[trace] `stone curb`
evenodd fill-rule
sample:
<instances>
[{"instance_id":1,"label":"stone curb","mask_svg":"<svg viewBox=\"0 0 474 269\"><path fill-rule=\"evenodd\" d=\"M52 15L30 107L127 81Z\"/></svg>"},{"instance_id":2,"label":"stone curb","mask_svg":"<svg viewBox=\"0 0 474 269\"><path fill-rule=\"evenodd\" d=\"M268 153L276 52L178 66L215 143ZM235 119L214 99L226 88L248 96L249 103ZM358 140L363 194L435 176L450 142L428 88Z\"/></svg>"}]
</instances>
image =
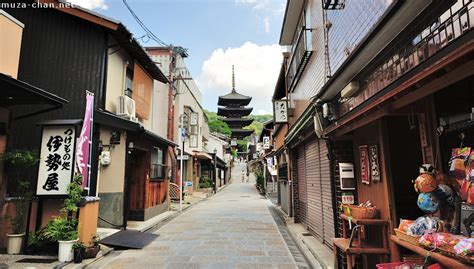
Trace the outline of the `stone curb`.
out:
<instances>
[{"instance_id":1,"label":"stone curb","mask_svg":"<svg viewBox=\"0 0 474 269\"><path fill-rule=\"evenodd\" d=\"M318 268L322 267L324 269L329 269L325 264L323 260L315 253L310 250L304 241L291 226L287 225L292 223L293 218L288 217L281 209L281 208L275 205L273 205L278 215L282 220L285 224L291 237L292 237L295 242L300 249L302 253L309 262L312 268Z\"/></svg>"}]
</instances>

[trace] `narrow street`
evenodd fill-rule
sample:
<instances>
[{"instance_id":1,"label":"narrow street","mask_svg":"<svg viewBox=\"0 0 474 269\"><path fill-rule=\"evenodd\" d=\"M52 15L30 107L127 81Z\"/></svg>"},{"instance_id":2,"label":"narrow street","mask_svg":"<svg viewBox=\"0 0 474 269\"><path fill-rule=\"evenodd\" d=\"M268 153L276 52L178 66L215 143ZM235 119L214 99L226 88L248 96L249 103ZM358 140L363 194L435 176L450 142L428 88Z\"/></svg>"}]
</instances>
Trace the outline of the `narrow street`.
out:
<instances>
[{"instance_id":1,"label":"narrow street","mask_svg":"<svg viewBox=\"0 0 474 269\"><path fill-rule=\"evenodd\" d=\"M241 172L246 165L237 163L233 168L232 174L233 182L227 187L207 200L197 204L156 231L159 236L156 240L142 250L135 250L117 251L102 260L93 264L87 268L283 268L310 268L301 256L293 257L285 240L280 232L277 224L270 210L272 206L271 202L259 195L254 186L255 182L253 175L250 176L249 182L241 182ZM295 246L290 246L294 250Z\"/></svg>"}]
</instances>

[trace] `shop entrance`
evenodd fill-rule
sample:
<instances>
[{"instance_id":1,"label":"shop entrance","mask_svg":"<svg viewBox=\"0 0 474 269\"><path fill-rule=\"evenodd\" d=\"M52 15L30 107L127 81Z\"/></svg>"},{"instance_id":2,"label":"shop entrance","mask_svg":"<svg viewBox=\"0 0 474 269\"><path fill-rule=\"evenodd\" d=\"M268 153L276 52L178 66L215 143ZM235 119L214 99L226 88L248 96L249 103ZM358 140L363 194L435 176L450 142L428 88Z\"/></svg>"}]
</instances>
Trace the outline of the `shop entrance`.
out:
<instances>
[{"instance_id":1,"label":"shop entrance","mask_svg":"<svg viewBox=\"0 0 474 269\"><path fill-rule=\"evenodd\" d=\"M413 205L413 201L417 201L418 194L415 190L412 182L419 174L419 165L423 163L423 160L420 143L420 138L418 126L418 122L414 116L398 115L396 116L390 116L386 118L386 130L389 154L388 167L389 174L392 181L392 185L394 204L393 212L396 212L396 221L398 225L400 219L415 219L424 214L419 208Z\"/></svg>"}]
</instances>

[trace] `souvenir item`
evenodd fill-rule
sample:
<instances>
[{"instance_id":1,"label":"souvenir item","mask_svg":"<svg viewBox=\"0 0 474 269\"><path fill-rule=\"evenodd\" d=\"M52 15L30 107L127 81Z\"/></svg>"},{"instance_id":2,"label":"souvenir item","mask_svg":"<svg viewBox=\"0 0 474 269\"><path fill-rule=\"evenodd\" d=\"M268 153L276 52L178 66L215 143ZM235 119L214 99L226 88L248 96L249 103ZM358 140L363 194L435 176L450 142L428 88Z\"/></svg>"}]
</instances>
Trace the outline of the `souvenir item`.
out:
<instances>
[{"instance_id":1,"label":"souvenir item","mask_svg":"<svg viewBox=\"0 0 474 269\"><path fill-rule=\"evenodd\" d=\"M399 225L399 230L404 231L402 232L407 232L408 227L414 223L416 221L410 220L408 220L404 219L406 220L401 220L400 224Z\"/></svg>"},{"instance_id":2,"label":"souvenir item","mask_svg":"<svg viewBox=\"0 0 474 269\"><path fill-rule=\"evenodd\" d=\"M462 185L462 181L465 180L466 176L466 166L469 162L469 158L471 153L471 149L470 147L467 147L463 148L456 148L452 149L451 157L450 162L449 176L453 179L457 181L458 181L458 185Z\"/></svg>"},{"instance_id":3,"label":"souvenir item","mask_svg":"<svg viewBox=\"0 0 474 269\"><path fill-rule=\"evenodd\" d=\"M420 209L426 213L430 213L428 214L434 213L438 210L439 206L439 201L437 197L432 193L420 193L418 197L417 204Z\"/></svg>"},{"instance_id":4,"label":"souvenir item","mask_svg":"<svg viewBox=\"0 0 474 269\"><path fill-rule=\"evenodd\" d=\"M424 164L419 167L419 173L422 174L434 174L435 172L435 167L434 169L433 165L429 164Z\"/></svg>"},{"instance_id":5,"label":"souvenir item","mask_svg":"<svg viewBox=\"0 0 474 269\"><path fill-rule=\"evenodd\" d=\"M414 223L407 228L407 234L412 235L422 235L426 233L435 232L442 230L442 226L443 226L442 222L436 217L427 217L423 216L416 219Z\"/></svg>"},{"instance_id":6,"label":"souvenir item","mask_svg":"<svg viewBox=\"0 0 474 269\"><path fill-rule=\"evenodd\" d=\"M435 175L435 179L438 185L439 184L448 184L449 180L446 174L442 173L436 173Z\"/></svg>"},{"instance_id":7,"label":"souvenir item","mask_svg":"<svg viewBox=\"0 0 474 269\"><path fill-rule=\"evenodd\" d=\"M447 185L443 184L439 184L435 190L435 194L441 203L447 203L452 204L454 201L454 194L451 188Z\"/></svg>"},{"instance_id":8,"label":"souvenir item","mask_svg":"<svg viewBox=\"0 0 474 269\"><path fill-rule=\"evenodd\" d=\"M433 175L426 173L425 173L418 176L415 181L415 190L422 193L426 193L431 192L435 190L437 186L437 183Z\"/></svg>"},{"instance_id":9,"label":"souvenir item","mask_svg":"<svg viewBox=\"0 0 474 269\"><path fill-rule=\"evenodd\" d=\"M474 253L474 238L463 238L465 239L461 239L453 248L455 250L456 254L465 256L470 254Z\"/></svg>"}]
</instances>

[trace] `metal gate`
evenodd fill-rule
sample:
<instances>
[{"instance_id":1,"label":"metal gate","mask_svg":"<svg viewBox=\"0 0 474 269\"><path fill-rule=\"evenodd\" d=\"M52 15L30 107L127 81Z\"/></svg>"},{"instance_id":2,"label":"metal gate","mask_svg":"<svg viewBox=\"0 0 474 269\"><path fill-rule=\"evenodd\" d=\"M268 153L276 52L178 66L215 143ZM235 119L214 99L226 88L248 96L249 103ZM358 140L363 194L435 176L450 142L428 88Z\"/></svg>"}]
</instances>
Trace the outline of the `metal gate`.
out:
<instances>
[{"instance_id":1,"label":"metal gate","mask_svg":"<svg viewBox=\"0 0 474 269\"><path fill-rule=\"evenodd\" d=\"M305 160L305 149L304 145L298 148L297 170L298 190L298 194L299 214L298 218L300 222L307 226L307 202L306 191L307 185L306 187Z\"/></svg>"}]
</instances>

